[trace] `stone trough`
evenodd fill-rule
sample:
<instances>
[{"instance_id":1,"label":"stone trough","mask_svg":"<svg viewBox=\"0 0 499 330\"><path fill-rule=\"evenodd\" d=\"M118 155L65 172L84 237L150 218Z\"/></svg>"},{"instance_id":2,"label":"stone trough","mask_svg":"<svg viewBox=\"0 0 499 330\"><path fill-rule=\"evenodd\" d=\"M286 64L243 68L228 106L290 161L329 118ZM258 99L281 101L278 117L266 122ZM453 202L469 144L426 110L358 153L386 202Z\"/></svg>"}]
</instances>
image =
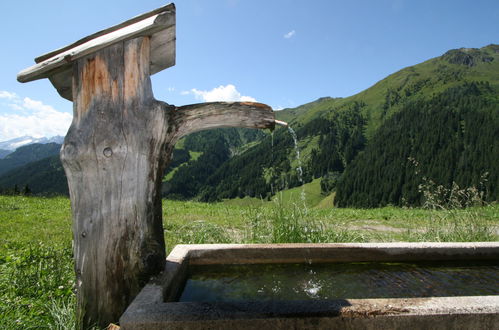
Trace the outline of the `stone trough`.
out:
<instances>
[{"instance_id":1,"label":"stone trough","mask_svg":"<svg viewBox=\"0 0 499 330\"><path fill-rule=\"evenodd\" d=\"M202 245L177 245L167 258L165 271L147 284L121 317L120 324L123 329L297 329L333 328L344 329L401 329L405 327L412 329L499 329L499 295L486 295L460 296L347 299L277 300L244 300L228 302L178 302L189 273L189 266L214 265L296 264L303 263L314 264L356 262L443 262L454 261L468 263L486 261L497 265L499 260L499 242L485 243L386 243L302 244L238 245L228 244ZM492 291L499 292L499 283Z\"/></svg>"}]
</instances>

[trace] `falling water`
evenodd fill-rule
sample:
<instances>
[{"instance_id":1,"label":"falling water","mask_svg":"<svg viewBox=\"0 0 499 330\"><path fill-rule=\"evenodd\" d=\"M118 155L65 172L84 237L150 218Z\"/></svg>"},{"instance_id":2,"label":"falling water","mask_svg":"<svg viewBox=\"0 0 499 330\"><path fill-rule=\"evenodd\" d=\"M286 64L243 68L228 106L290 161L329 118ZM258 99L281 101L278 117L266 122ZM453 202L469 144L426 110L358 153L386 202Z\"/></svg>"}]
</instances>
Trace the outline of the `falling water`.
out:
<instances>
[{"instance_id":1,"label":"falling water","mask_svg":"<svg viewBox=\"0 0 499 330\"><path fill-rule=\"evenodd\" d=\"M296 158L298 165L297 169L296 170L298 174L298 179L302 186L301 195L301 199L304 203L305 201L305 192L303 184L303 172L298 143L296 132L289 126L288 125L288 130L293 138L295 151L296 153Z\"/></svg>"}]
</instances>

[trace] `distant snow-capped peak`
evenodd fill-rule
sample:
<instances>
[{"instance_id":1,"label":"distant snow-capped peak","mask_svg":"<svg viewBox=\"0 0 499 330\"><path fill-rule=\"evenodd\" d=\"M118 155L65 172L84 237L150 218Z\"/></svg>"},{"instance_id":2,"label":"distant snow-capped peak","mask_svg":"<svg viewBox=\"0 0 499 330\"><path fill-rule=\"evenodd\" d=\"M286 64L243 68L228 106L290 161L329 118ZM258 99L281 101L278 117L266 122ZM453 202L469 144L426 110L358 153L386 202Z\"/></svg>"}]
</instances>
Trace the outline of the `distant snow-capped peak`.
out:
<instances>
[{"instance_id":1,"label":"distant snow-capped peak","mask_svg":"<svg viewBox=\"0 0 499 330\"><path fill-rule=\"evenodd\" d=\"M63 144L64 136L54 136L49 138L45 137L37 138L29 136L23 136L17 138L11 139L6 141L0 142L0 149L13 151L22 146L36 143L45 144L50 143L54 143Z\"/></svg>"}]
</instances>

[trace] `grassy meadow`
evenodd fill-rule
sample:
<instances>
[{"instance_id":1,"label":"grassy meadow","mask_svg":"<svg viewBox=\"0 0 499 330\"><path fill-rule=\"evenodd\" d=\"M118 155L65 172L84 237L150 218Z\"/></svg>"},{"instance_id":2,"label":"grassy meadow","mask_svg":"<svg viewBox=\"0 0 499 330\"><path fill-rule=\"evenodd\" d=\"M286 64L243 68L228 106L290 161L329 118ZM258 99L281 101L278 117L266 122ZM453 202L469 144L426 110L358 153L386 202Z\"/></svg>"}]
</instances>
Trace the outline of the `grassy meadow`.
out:
<instances>
[{"instance_id":1,"label":"grassy meadow","mask_svg":"<svg viewBox=\"0 0 499 330\"><path fill-rule=\"evenodd\" d=\"M245 198L210 204L164 200L163 209L165 236L168 252L177 244L202 243L270 243L303 242L452 241L498 241L499 209L498 204L462 209L447 209L433 210L418 208L405 208L387 207L376 209L344 209L332 208L332 197L324 197L316 194L318 182L313 182L302 188L296 188L278 195L271 202ZM75 305L71 244L71 216L69 199L62 197L49 198L14 196L0 196L0 329L73 329L75 324L73 309ZM301 189L305 189L305 201L301 200Z\"/></svg>"}]
</instances>

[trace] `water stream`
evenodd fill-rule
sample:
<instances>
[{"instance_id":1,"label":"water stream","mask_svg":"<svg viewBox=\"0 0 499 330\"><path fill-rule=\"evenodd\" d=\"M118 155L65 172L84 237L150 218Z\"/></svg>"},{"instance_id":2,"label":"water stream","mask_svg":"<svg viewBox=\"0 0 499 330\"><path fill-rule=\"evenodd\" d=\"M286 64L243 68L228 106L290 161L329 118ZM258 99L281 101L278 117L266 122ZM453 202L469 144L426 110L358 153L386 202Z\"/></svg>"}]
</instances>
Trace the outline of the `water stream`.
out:
<instances>
[{"instance_id":1,"label":"water stream","mask_svg":"<svg viewBox=\"0 0 499 330\"><path fill-rule=\"evenodd\" d=\"M303 171L299 148L298 143L298 141L296 133L290 126L288 126L288 130L290 133L293 139L296 156L296 158L298 166L296 170L298 174L298 179L302 187L301 193L300 195L302 202L306 203L305 202L306 199L305 192L303 185Z\"/></svg>"}]
</instances>

